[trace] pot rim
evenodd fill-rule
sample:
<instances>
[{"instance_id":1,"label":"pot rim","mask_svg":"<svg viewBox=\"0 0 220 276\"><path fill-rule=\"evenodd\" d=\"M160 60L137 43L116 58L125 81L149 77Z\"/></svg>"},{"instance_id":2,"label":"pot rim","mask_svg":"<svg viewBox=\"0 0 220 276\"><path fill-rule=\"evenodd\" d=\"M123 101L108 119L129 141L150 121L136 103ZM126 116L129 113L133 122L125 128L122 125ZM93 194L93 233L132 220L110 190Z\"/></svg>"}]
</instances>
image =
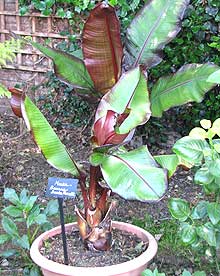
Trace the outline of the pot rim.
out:
<instances>
[{"instance_id":1,"label":"pot rim","mask_svg":"<svg viewBox=\"0 0 220 276\"><path fill-rule=\"evenodd\" d=\"M61 233L61 226L58 226L47 231L40 235L33 243L30 249L30 255L33 261L39 266L43 269L56 273L62 272L69 276L77 274L80 275L86 275L95 276L99 275L104 276L117 274L124 273L131 271L143 266L143 267L156 255L158 247L157 242L153 236L147 231L137 226L124 222L112 221L112 227L124 231L135 234L143 240L148 240L149 244L146 250L142 254L135 258L131 260L122 263L109 266L97 267L84 267L70 266L63 264L58 263L48 259L41 254L39 250L41 247L44 241L53 236L57 235ZM67 231L73 228L77 228L77 223L75 222L73 223L65 224L65 229Z\"/></svg>"}]
</instances>

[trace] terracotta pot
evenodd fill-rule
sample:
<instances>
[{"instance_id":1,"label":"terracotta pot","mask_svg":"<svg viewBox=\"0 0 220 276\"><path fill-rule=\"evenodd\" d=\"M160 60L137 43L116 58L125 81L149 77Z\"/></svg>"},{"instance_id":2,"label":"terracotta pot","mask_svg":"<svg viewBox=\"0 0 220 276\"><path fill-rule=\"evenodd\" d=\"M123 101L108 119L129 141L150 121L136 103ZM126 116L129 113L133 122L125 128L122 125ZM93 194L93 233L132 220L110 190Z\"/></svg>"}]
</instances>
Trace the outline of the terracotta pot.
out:
<instances>
[{"instance_id":1,"label":"terracotta pot","mask_svg":"<svg viewBox=\"0 0 220 276\"><path fill-rule=\"evenodd\" d=\"M135 234L144 241L149 241L149 245L145 252L144 251L141 255L134 259L120 264L110 266L100 267L79 267L69 266L57 263L50 260L43 256L39 251L44 241L51 237L61 233L61 226L52 229L40 235L33 243L30 250L30 254L33 261L39 266L40 266L44 276L109 276L140 276L147 266L148 263L152 260L155 255L157 251L157 243L155 239L151 234L139 227L126 223L113 221L112 224L113 228L116 228L120 230ZM66 233L72 231L73 226L77 228L77 223L65 224Z\"/></svg>"}]
</instances>

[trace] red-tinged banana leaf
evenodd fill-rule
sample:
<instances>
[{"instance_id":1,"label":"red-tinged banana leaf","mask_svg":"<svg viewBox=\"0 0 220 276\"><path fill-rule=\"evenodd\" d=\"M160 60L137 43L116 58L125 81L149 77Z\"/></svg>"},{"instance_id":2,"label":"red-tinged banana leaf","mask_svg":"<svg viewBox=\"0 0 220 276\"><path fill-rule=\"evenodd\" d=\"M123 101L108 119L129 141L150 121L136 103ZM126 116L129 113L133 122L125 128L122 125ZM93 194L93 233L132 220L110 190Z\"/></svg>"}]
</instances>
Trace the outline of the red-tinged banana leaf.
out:
<instances>
[{"instance_id":1,"label":"red-tinged banana leaf","mask_svg":"<svg viewBox=\"0 0 220 276\"><path fill-rule=\"evenodd\" d=\"M174 74L167 77L163 77L159 79L153 87L150 97L151 104L152 116L161 117L163 112L167 110L172 107L182 105L189 102L201 102L204 97L205 93L215 86L216 84L211 83L207 82L207 78L213 73L217 71L219 68L218 66L211 64L189 64L184 66L178 71Z\"/></svg>"},{"instance_id":2,"label":"red-tinged banana leaf","mask_svg":"<svg viewBox=\"0 0 220 276\"><path fill-rule=\"evenodd\" d=\"M29 98L19 90L15 89L9 89L12 94L11 101L12 109L16 110L16 114L20 113L32 135L35 142L45 157L48 163L59 170L70 173L75 176L79 176L79 170L76 163L72 160L68 152L46 119L41 112L33 103Z\"/></svg>"},{"instance_id":3,"label":"red-tinged banana leaf","mask_svg":"<svg viewBox=\"0 0 220 276\"><path fill-rule=\"evenodd\" d=\"M38 43L31 41L31 44L45 55L53 60L55 73L58 78L64 82L70 84L74 87L79 89L80 93L95 93L93 83L84 63L83 60L80 59L74 56L69 54Z\"/></svg>"},{"instance_id":4,"label":"red-tinged banana leaf","mask_svg":"<svg viewBox=\"0 0 220 276\"><path fill-rule=\"evenodd\" d=\"M102 117L95 122L93 130L94 134L92 138L93 145L94 144L100 146L112 144L121 144L125 140L128 135L129 137L129 133L123 134L117 134L115 130L115 125L117 124L117 120L118 114L111 110L107 110L106 116ZM121 117L124 118L123 114Z\"/></svg>"},{"instance_id":5,"label":"red-tinged banana leaf","mask_svg":"<svg viewBox=\"0 0 220 276\"><path fill-rule=\"evenodd\" d=\"M117 119L115 119L114 127L117 134L126 134L139 125L146 123L149 119L151 114L150 108L149 95L147 85L147 81L144 75L139 67L133 69L122 75L119 81L114 86L111 91L104 95L97 109L94 127L93 126L94 134L97 130L96 127L96 123L100 118L105 117L109 110L114 111L116 114Z\"/></svg>"},{"instance_id":6,"label":"red-tinged banana leaf","mask_svg":"<svg viewBox=\"0 0 220 276\"><path fill-rule=\"evenodd\" d=\"M133 200L137 200L145 202L150 201L156 201L162 198L166 191L168 182L167 177L167 170L160 167L155 161L149 152L146 146L143 146L139 148L128 152L118 150L118 151L111 154L103 154L99 152L93 153L90 157L90 162L95 164L95 165L99 164L105 181L112 191L118 194L122 197L126 199Z\"/></svg>"},{"instance_id":7,"label":"red-tinged banana leaf","mask_svg":"<svg viewBox=\"0 0 220 276\"><path fill-rule=\"evenodd\" d=\"M126 55L131 57L125 58L135 65L140 64L144 64L146 68L150 68L158 64L162 61L161 52L166 44L170 42L177 34L181 30L180 22L183 17L186 8L190 0L148 0L147 3L133 20L127 30L125 47L126 49Z\"/></svg>"},{"instance_id":8,"label":"red-tinged banana leaf","mask_svg":"<svg viewBox=\"0 0 220 276\"><path fill-rule=\"evenodd\" d=\"M83 35L82 46L85 64L94 83L96 90L103 93L107 91L116 83L119 78L121 74L121 63L123 54L123 50L120 35L120 27L118 19L115 13L114 8L103 2L97 5L90 13L90 15L86 22L84 26Z\"/></svg>"}]
</instances>

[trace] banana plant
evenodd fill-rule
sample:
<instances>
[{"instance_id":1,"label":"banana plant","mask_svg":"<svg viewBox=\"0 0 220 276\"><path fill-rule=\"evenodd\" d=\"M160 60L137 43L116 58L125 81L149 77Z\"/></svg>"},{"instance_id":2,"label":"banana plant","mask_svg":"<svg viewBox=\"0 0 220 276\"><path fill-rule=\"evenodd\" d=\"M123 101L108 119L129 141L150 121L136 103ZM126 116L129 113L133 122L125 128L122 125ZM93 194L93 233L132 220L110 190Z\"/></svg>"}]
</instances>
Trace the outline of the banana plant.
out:
<instances>
[{"instance_id":1,"label":"banana plant","mask_svg":"<svg viewBox=\"0 0 220 276\"><path fill-rule=\"evenodd\" d=\"M11 106L16 115L23 118L35 141L48 162L57 169L67 172L78 178L84 204L84 210L76 209L80 233L87 247L92 250L108 250L111 245L111 228L110 211L116 207L114 203L109 203L109 195L113 192L128 200L137 200L145 202L158 201L163 197L167 189L168 181L181 161L176 155L158 156L153 157L145 146L131 150L126 149L126 145L132 138L136 127L147 123L151 116L161 117L163 112L174 106L180 105L193 101L201 101L206 92L216 85L206 81L211 74L217 71L218 67L212 64L193 64L185 65L176 73L166 77L162 77L153 85L148 84L147 70L161 62L161 51L177 34L180 30L180 24L189 0L149 0L131 23L127 31L124 46L121 40L119 21L114 8L105 2L99 2L91 12L84 26L82 34L82 47L83 59L35 42L30 43L53 61L55 73L60 80L70 84L77 93L99 102L92 128L92 152L89 158L90 164L90 171L88 176L82 166L74 161L40 111L22 91L14 88L10 89L11 95Z\"/></svg>"}]
</instances>

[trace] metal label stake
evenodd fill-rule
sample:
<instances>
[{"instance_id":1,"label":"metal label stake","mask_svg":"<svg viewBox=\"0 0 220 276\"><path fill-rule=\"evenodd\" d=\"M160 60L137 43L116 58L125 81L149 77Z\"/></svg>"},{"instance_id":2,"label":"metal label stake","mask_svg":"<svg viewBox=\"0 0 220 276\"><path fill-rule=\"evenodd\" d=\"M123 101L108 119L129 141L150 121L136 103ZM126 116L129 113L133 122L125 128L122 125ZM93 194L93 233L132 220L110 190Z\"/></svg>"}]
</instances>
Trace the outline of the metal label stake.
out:
<instances>
[{"instance_id":1,"label":"metal label stake","mask_svg":"<svg viewBox=\"0 0 220 276\"><path fill-rule=\"evenodd\" d=\"M69 262L67 248L66 234L65 229L64 215L63 208L63 198L58 198L59 210L60 214L60 218L61 230L63 246L64 258L64 264L67 265L69 264Z\"/></svg>"}]
</instances>

